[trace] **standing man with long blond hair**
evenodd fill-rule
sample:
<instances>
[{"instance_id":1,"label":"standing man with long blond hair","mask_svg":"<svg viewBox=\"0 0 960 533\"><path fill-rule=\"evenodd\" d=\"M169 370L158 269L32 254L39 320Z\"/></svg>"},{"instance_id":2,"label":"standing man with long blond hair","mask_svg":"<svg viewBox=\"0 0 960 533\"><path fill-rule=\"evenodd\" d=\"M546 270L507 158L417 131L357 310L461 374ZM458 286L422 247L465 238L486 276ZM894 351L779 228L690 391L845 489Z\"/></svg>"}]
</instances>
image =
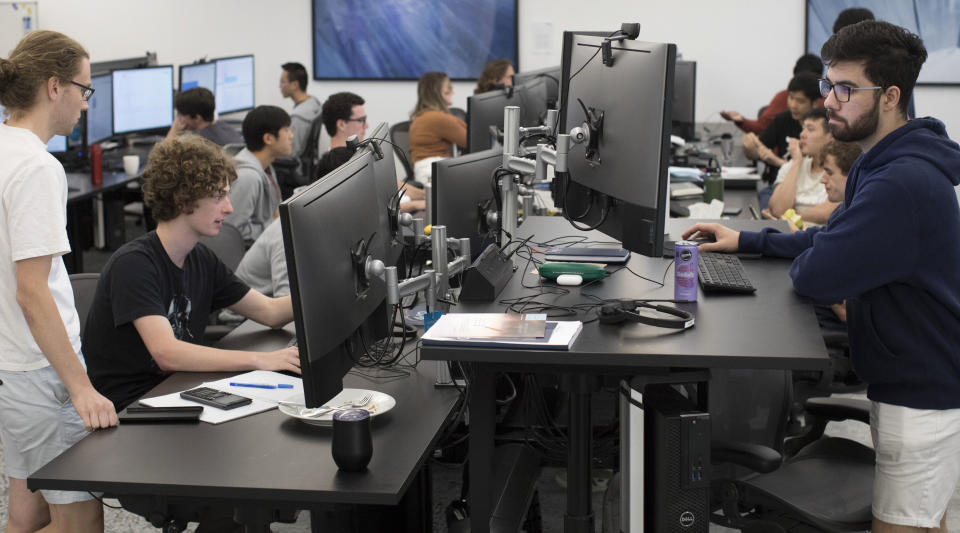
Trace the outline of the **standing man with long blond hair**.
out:
<instances>
[{"instance_id":1,"label":"standing man with long blond hair","mask_svg":"<svg viewBox=\"0 0 960 533\"><path fill-rule=\"evenodd\" d=\"M47 491L29 492L25 478L84 437L88 431L117 425L117 416L112 403L95 390L88 379L81 354L79 322L70 281L61 256L70 252L66 229L67 180L62 165L45 150L45 144L54 135L69 135L92 94L89 55L79 43L55 31L34 31L23 38L8 58L0 58L0 100L9 117L0 126L0 438L3 444L9 490L7 533L46 531L90 532L103 530L103 506L88 492Z\"/></svg>"}]
</instances>

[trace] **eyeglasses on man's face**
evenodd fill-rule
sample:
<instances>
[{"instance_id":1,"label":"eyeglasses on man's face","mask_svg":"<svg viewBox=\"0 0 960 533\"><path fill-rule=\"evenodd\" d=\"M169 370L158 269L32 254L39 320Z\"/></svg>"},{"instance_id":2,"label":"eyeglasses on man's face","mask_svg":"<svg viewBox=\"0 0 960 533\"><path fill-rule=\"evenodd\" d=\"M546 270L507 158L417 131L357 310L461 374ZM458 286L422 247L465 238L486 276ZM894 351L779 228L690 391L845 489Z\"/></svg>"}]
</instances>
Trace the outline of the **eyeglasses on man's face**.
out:
<instances>
[{"instance_id":1,"label":"eyeglasses on man's face","mask_svg":"<svg viewBox=\"0 0 960 533\"><path fill-rule=\"evenodd\" d=\"M848 85L840 84L834 84L825 79L818 79L821 97L827 98L831 90L833 90L838 102L844 103L849 102L853 91L870 90L879 90L884 89L880 86L862 87L852 87Z\"/></svg>"},{"instance_id":2,"label":"eyeglasses on man's face","mask_svg":"<svg viewBox=\"0 0 960 533\"><path fill-rule=\"evenodd\" d=\"M366 124L367 122L367 116L360 116L362 117L352 118L348 118L347 121L350 122L357 122L362 124Z\"/></svg>"},{"instance_id":3,"label":"eyeglasses on man's face","mask_svg":"<svg viewBox=\"0 0 960 533\"><path fill-rule=\"evenodd\" d=\"M85 101L89 101L95 91L95 89L89 86L70 80L69 84L70 83L78 87L82 90L81 95Z\"/></svg>"}]
</instances>

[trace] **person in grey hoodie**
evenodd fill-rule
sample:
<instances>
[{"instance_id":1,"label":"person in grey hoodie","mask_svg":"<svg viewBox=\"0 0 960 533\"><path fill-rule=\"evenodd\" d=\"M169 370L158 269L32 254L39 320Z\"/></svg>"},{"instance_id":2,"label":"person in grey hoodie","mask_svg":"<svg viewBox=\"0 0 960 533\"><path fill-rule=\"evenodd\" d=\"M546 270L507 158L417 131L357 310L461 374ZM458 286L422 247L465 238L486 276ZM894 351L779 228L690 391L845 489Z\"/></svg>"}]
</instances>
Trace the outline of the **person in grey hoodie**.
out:
<instances>
[{"instance_id":1,"label":"person in grey hoodie","mask_svg":"<svg viewBox=\"0 0 960 533\"><path fill-rule=\"evenodd\" d=\"M293 135L290 116L281 108L274 106L259 106L246 115L242 127L246 148L235 156L238 178L231 186L229 197L235 211L224 220L238 229L248 245L254 241L277 215L277 210L281 200L281 193L272 164L278 158L291 154Z\"/></svg>"},{"instance_id":2,"label":"person in grey hoodie","mask_svg":"<svg viewBox=\"0 0 960 533\"><path fill-rule=\"evenodd\" d=\"M282 70L280 84L281 93L284 98L292 98L294 106L290 114L294 138L292 148L292 157L298 157L303 153L312 123L321 113L321 103L317 98L306 93L308 78L306 69L301 63L289 62L281 66Z\"/></svg>"}]
</instances>

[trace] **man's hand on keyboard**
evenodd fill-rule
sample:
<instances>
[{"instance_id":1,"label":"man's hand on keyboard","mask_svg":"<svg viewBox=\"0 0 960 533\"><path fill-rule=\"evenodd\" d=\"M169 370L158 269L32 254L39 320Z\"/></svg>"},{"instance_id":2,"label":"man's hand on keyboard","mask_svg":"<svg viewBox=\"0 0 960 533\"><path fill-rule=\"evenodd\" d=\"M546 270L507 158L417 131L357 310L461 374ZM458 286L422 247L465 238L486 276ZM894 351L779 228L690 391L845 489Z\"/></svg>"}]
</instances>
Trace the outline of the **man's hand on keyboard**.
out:
<instances>
[{"instance_id":1,"label":"man's hand on keyboard","mask_svg":"<svg viewBox=\"0 0 960 533\"><path fill-rule=\"evenodd\" d=\"M713 238L716 242L704 242L698 246L698 251L703 252L734 252L738 251L739 241L739 232L726 227L717 223L697 223L683 233L682 238L695 240L700 239Z\"/></svg>"}]
</instances>

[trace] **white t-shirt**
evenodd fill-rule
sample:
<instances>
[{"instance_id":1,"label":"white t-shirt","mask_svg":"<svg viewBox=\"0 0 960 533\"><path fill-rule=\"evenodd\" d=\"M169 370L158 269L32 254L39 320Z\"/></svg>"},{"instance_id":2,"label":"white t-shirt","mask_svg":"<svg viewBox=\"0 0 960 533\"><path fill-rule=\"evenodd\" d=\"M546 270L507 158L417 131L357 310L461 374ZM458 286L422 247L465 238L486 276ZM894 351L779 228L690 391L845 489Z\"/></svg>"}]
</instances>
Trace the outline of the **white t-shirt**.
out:
<instances>
[{"instance_id":1,"label":"white t-shirt","mask_svg":"<svg viewBox=\"0 0 960 533\"><path fill-rule=\"evenodd\" d=\"M81 347L78 315L75 306L72 287L61 256L70 251L66 230L66 206L68 187L63 167L46 149L45 144L30 130L8 126L0 122L0 369L10 371L27 371L49 366L48 361L35 342L16 298L16 261L50 255L58 256L52 261L48 284L74 350L79 353Z\"/></svg>"},{"instance_id":2,"label":"white t-shirt","mask_svg":"<svg viewBox=\"0 0 960 533\"><path fill-rule=\"evenodd\" d=\"M823 174L822 171L816 174L812 174L812 157L803 157L797 181L797 185L796 198L794 207L811 207L825 202L828 198L826 190L823 184L819 181ZM775 184L777 185L784 181L789 170L796 161L792 160L786 163L779 169Z\"/></svg>"}]
</instances>

